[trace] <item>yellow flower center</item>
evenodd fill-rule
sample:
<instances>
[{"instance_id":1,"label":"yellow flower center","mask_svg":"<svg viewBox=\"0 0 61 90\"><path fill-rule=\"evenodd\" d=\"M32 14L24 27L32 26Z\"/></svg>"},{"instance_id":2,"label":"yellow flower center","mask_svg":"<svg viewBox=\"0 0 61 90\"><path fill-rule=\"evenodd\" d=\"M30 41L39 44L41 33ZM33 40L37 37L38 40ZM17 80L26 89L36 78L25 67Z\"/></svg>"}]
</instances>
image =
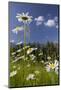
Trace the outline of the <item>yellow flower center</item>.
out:
<instances>
[{"instance_id":1,"label":"yellow flower center","mask_svg":"<svg viewBox=\"0 0 61 90\"><path fill-rule=\"evenodd\" d=\"M50 63L50 68L54 69L55 65L52 63L51 65Z\"/></svg>"}]
</instances>

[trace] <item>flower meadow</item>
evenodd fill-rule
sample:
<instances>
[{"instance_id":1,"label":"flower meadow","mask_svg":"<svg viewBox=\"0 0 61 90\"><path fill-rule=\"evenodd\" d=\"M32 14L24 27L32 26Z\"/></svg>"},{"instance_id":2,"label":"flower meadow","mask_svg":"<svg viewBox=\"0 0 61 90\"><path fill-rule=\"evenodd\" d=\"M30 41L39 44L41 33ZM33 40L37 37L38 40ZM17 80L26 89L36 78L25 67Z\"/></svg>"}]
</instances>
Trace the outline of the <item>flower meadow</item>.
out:
<instances>
[{"instance_id":1,"label":"flower meadow","mask_svg":"<svg viewBox=\"0 0 61 90\"><path fill-rule=\"evenodd\" d=\"M59 83L59 56L57 50L58 49L56 44L51 43L47 42L45 46L44 44L44 46L37 43L34 43L26 45L25 49L26 53L25 51L25 57L24 54L24 45L22 44L16 45L15 47L11 47L10 50L10 65L9 63L10 67L10 71L9 75L10 81L10 87L16 87L31 86L38 86L43 85L41 86L46 85L58 85Z\"/></svg>"},{"instance_id":2,"label":"flower meadow","mask_svg":"<svg viewBox=\"0 0 61 90\"><path fill-rule=\"evenodd\" d=\"M41 41L39 42L38 43L35 39L34 42L30 41L32 37L31 38L31 31L30 27L32 22L34 21L32 20L36 21L36 24L37 26L42 25L44 28L43 23L47 28L48 26L48 29L52 27L56 29L57 29L56 26L58 25L57 21L57 17L54 18L54 21L51 19L46 22L44 22L44 18L43 16L39 16L39 17L34 19L34 15L33 17L31 12L31 15L29 12L25 12L19 13L16 12L16 14L15 19L18 21L14 21L18 23L17 27L15 24L15 28L13 28L12 27L11 32L13 36L9 36L12 37L18 37L18 39L15 44L14 42L16 41L14 39L10 41L10 48L9 55L10 53L9 64L9 87L20 87L37 86L44 86L55 85L59 85L59 43L57 42L52 41L48 40L46 41L48 42L41 43ZM23 34L23 40L21 40L20 35L20 34L23 30L22 36ZM32 34L35 35L35 30ZM50 40L52 37L53 36L50 36ZM36 29L38 29L37 27ZM50 19L50 16L49 17Z\"/></svg>"}]
</instances>

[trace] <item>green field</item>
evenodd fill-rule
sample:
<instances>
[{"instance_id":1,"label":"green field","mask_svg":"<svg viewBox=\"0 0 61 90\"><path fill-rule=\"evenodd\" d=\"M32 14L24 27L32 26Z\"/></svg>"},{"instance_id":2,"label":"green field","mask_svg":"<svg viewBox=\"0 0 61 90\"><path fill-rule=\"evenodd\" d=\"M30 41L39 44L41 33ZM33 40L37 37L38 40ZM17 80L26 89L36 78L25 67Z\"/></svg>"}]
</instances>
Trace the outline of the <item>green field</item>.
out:
<instances>
[{"instance_id":1,"label":"green field","mask_svg":"<svg viewBox=\"0 0 61 90\"><path fill-rule=\"evenodd\" d=\"M48 85L58 85L59 83L59 74L55 72L57 71L58 73L58 70L54 69L57 67L53 65L56 65L53 63L56 61L54 60L58 61L60 60L55 60L58 59L58 57L57 46L56 48L53 44L53 47L51 43L50 45L49 45L42 47L37 47L39 46L35 47L38 48L34 50L28 54L27 55L27 50L29 50L29 48L33 48L36 46L29 45L30 47L25 48L25 57L24 54L24 48L19 45L20 46L17 46L14 48L11 47L10 50L10 54L9 69L10 71L9 76L9 80L10 78L9 83L9 87L18 87L29 86L33 86ZM49 68L48 66L48 70L46 70L47 65L49 65L49 62L51 64ZM13 54L11 53L16 52ZM53 49L50 48L54 47L53 48ZM44 49L48 48L47 49L47 50ZM50 59L48 58L49 56L50 58Z\"/></svg>"}]
</instances>

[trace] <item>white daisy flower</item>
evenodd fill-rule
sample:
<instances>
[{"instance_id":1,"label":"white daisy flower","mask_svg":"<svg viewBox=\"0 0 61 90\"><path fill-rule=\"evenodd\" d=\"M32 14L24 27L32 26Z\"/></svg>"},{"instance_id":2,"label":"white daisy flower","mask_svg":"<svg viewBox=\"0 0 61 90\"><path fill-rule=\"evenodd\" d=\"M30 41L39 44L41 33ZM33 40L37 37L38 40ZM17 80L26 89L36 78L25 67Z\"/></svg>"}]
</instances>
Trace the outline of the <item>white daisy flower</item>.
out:
<instances>
[{"instance_id":1,"label":"white daisy flower","mask_svg":"<svg viewBox=\"0 0 61 90\"><path fill-rule=\"evenodd\" d=\"M33 48L33 50L37 50L37 48Z\"/></svg>"},{"instance_id":2,"label":"white daisy flower","mask_svg":"<svg viewBox=\"0 0 61 90\"><path fill-rule=\"evenodd\" d=\"M43 59L42 61L41 59L41 63L44 63Z\"/></svg>"},{"instance_id":3,"label":"white daisy flower","mask_svg":"<svg viewBox=\"0 0 61 90\"><path fill-rule=\"evenodd\" d=\"M30 64L28 64L27 67L30 67Z\"/></svg>"},{"instance_id":4,"label":"white daisy flower","mask_svg":"<svg viewBox=\"0 0 61 90\"><path fill-rule=\"evenodd\" d=\"M35 57L32 53L30 56L32 61L33 60L37 57L36 56Z\"/></svg>"},{"instance_id":5,"label":"white daisy flower","mask_svg":"<svg viewBox=\"0 0 61 90\"><path fill-rule=\"evenodd\" d=\"M39 74L40 73L37 69L35 72L35 74Z\"/></svg>"},{"instance_id":6,"label":"white daisy flower","mask_svg":"<svg viewBox=\"0 0 61 90\"><path fill-rule=\"evenodd\" d=\"M59 70L57 66L55 69L56 74L58 74L58 70Z\"/></svg>"},{"instance_id":7,"label":"white daisy flower","mask_svg":"<svg viewBox=\"0 0 61 90\"><path fill-rule=\"evenodd\" d=\"M14 40L11 40L10 43L14 43Z\"/></svg>"},{"instance_id":8,"label":"white daisy flower","mask_svg":"<svg viewBox=\"0 0 61 90\"><path fill-rule=\"evenodd\" d=\"M32 17L31 15L30 17L28 12L26 13L19 14L19 12L16 17L17 18L19 22L28 23L30 23L32 21Z\"/></svg>"},{"instance_id":9,"label":"white daisy flower","mask_svg":"<svg viewBox=\"0 0 61 90\"><path fill-rule=\"evenodd\" d=\"M37 48L30 48L27 50L27 54L29 54L33 52L35 50L37 50Z\"/></svg>"},{"instance_id":10,"label":"white daisy flower","mask_svg":"<svg viewBox=\"0 0 61 90\"><path fill-rule=\"evenodd\" d=\"M48 65L45 67L47 72L50 72L50 66Z\"/></svg>"},{"instance_id":11,"label":"white daisy flower","mask_svg":"<svg viewBox=\"0 0 61 90\"><path fill-rule=\"evenodd\" d=\"M11 52L11 55L15 55L16 53L17 52L13 52L12 54Z\"/></svg>"},{"instance_id":12,"label":"white daisy flower","mask_svg":"<svg viewBox=\"0 0 61 90\"><path fill-rule=\"evenodd\" d=\"M16 62L21 59L24 59L24 56L22 56L17 58L12 62L12 63Z\"/></svg>"},{"instance_id":13,"label":"white daisy flower","mask_svg":"<svg viewBox=\"0 0 61 90\"><path fill-rule=\"evenodd\" d=\"M57 68L58 65L58 60L54 60L56 61L54 63Z\"/></svg>"},{"instance_id":14,"label":"white daisy flower","mask_svg":"<svg viewBox=\"0 0 61 90\"><path fill-rule=\"evenodd\" d=\"M16 67L14 64L13 68L15 69Z\"/></svg>"},{"instance_id":15,"label":"white daisy flower","mask_svg":"<svg viewBox=\"0 0 61 90\"><path fill-rule=\"evenodd\" d=\"M37 61L33 60L33 64L34 63Z\"/></svg>"},{"instance_id":16,"label":"white daisy flower","mask_svg":"<svg viewBox=\"0 0 61 90\"><path fill-rule=\"evenodd\" d=\"M10 73L10 77L12 77L16 75L17 73L17 71L13 71Z\"/></svg>"},{"instance_id":17,"label":"white daisy flower","mask_svg":"<svg viewBox=\"0 0 61 90\"><path fill-rule=\"evenodd\" d=\"M49 65L51 69L55 69L55 64L53 63L49 63Z\"/></svg>"},{"instance_id":18,"label":"white daisy flower","mask_svg":"<svg viewBox=\"0 0 61 90\"><path fill-rule=\"evenodd\" d=\"M29 48L27 51L27 54L30 54L33 50L33 48Z\"/></svg>"},{"instance_id":19,"label":"white daisy flower","mask_svg":"<svg viewBox=\"0 0 61 90\"><path fill-rule=\"evenodd\" d=\"M15 52L21 52L22 50L23 49L19 49Z\"/></svg>"},{"instance_id":20,"label":"white daisy flower","mask_svg":"<svg viewBox=\"0 0 61 90\"><path fill-rule=\"evenodd\" d=\"M39 56L42 56L43 55L42 51L40 54L39 52Z\"/></svg>"},{"instance_id":21,"label":"white daisy flower","mask_svg":"<svg viewBox=\"0 0 61 90\"><path fill-rule=\"evenodd\" d=\"M20 70L20 67L18 67L18 70Z\"/></svg>"},{"instance_id":22,"label":"white daisy flower","mask_svg":"<svg viewBox=\"0 0 61 90\"><path fill-rule=\"evenodd\" d=\"M57 73L58 73L58 61L56 59L54 63L49 63L46 67L47 72L48 71L53 70Z\"/></svg>"},{"instance_id":23,"label":"white daisy flower","mask_svg":"<svg viewBox=\"0 0 61 90\"><path fill-rule=\"evenodd\" d=\"M33 74L29 74L26 79L27 81L30 80L34 80L35 79L35 75Z\"/></svg>"},{"instance_id":24,"label":"white daisy flower","mask_svg":"<svg viewBox=\"0 0 61 90\"><path fill-rule=\"evenodd\" d=\"M49 56L46 58L49 60L52 58Z\"/></svg>"},{"instance_id":25,"label":"white daisy flower","mask_svg":"<svg viewBox=\"0 0 61 90\"><path fill-rule=\"evenodd\" d=\"M25 29L23 28L25 27L21 26L22 27L18 26L12 30L12 32L17 34L19 30L20 31L23 31Z\"/></svg>"}]
</instances>

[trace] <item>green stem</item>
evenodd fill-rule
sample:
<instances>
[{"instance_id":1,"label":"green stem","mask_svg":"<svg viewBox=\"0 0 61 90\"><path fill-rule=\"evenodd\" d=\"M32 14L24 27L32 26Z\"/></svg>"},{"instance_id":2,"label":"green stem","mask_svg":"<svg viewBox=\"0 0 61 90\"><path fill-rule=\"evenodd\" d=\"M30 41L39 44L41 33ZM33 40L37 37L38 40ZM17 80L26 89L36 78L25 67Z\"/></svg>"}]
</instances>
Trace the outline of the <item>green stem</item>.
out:
<instances>
[{"instance_id":1,"label":"green stem","mask_svg":"<svg viewBox=\"0 0 61 90\"><path fill-rule=\"evenodd\" d=\"M25 61L26 57L25 53L26 55L25 51L26 41L26 33L25 26L25 22L24 25L24 59Z\"/></svg>"},{"instance_id":2,"label":"green stem","mask_svg":"<svg viewBox=\"0 0 61 90\"><path fill-rule=\"evenodd\" d=\"M25 49L26 43L26 33L25 26L25 22L24 25L24 61L26 60L26 53ZM24 73L25 75L24 66L24 62L23 63L23 87L24 85Z\"/></svg>"}]
</instances>

